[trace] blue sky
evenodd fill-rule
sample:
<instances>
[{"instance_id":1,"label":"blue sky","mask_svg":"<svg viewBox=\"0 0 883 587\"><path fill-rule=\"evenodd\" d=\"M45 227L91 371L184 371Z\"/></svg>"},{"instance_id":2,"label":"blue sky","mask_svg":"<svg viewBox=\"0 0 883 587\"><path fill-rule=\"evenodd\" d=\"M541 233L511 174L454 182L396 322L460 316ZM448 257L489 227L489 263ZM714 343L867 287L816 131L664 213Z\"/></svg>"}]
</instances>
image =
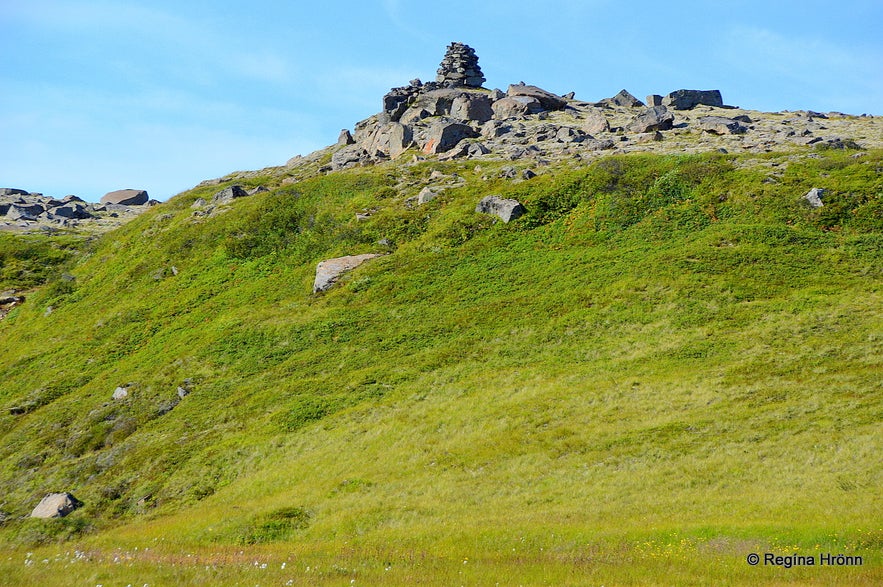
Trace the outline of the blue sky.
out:
<instances>
[{"instance_id":1,"label":"blue sky","mask_svg":"<svg viewBox=\"0 0 883 587\"><path fill-rule=\"evenodd\" d=\"M562 94L573 90L580 99L595 101L625 88L638 97L684 88L721 90L726 103L767 111L806 109L883 115L883 0L672 2L605 0L503 0L420 2L399 0L325 1L81 0L0 0L0 133L4 144L0 161L0 187L17 187L56 196L75 194L93 202L109 191L124 188L144 189L161 201L202 181L234 171L263 168L334 143L340 130L380 110L383 93L416 77L431 81L449 41L465 42L476 49L489 89L523 81Z\"/></svg>"}]
</instances>

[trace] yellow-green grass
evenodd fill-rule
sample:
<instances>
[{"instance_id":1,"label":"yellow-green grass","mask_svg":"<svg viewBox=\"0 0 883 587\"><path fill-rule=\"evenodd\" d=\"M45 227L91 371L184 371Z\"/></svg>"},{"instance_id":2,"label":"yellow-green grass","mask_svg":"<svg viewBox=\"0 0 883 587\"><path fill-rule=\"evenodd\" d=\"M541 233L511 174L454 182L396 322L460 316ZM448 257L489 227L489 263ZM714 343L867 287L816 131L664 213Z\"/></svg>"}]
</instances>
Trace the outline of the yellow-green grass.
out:
<instances>
[{"instance_id":1,"label":"yellow-green grass","mask_svg":"<svg viewBox=\"0 0 883 587\"><path fill-rule=\"evenodd\" d=\"M468 181L425 207L410 209L402 203L432 166L393 166L320 177L240 201L218 217L195 220L188 205L217 187L184 194L100 240L71 271L76 281L52 282L1 324L0 403L24 413L0 415L2 508L12 519L3 526L0 565L9 584L137 585L492 584L878 584L883 577L881 480L883 335L881 153L769 157L789 165L779 183L764 182L766 169L723 156L614 158L587 169L551 169L544 177L512 186L484 181L463 164L448 164ZM354 272L327 294L309 294L315 262L330 255L390 251ZM69 489L87 505L62 521L21 520L43 493ZM529 215L506 226L472 212L479 196L496 192L525 200ZM815 566L748 565L750 553L814 557ZM811 210L799 201L807 188L821 183L831 190L826 209ZM861 557L861 566L819 566L821 554ZM132 382L132 395L121 403L109 399L115 386ZM192 393L165 412L185 378ZM354 212L374 207L372 220L354 221Z\"/></svg>"}]
</instances>

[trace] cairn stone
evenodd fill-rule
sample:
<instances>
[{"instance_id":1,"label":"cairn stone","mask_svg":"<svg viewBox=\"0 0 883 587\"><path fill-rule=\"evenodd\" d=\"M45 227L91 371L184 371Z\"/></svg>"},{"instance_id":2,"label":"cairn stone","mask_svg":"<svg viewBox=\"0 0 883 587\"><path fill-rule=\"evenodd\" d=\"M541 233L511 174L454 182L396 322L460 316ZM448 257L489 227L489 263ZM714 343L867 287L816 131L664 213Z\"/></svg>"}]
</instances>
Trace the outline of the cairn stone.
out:
<instances>
[{"instance_id":1,"label":"cairn stone","mask_svg":"<svg viewBox=\"0 0 883 587\"><path fill-rule=\"evenodd\" d=\"M463 86L477 88L481 87L486 80L478 64L478 59L473 48L459 42L452 42L448 47L445 55L437 71L436 82L444 86L451 87L459 87Z\"/></svg>"}]
</instances>

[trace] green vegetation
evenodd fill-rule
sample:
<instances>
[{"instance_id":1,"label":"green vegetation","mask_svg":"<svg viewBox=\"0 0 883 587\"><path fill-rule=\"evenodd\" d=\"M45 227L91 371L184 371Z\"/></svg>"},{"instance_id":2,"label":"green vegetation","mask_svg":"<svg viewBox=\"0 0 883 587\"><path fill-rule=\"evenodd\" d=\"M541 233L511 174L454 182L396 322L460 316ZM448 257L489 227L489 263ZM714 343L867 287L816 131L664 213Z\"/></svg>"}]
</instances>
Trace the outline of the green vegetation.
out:
<instances>
[{"instance_id":1,"label":"green vegetation","mask_svg":"<svg viewBox=\"0 0 883 587\"><path fill-rule=\"evenodd\" d=\"M285 182L271 173L248 181L272 188L207 216L194 216L190 204L224 185L188 191L99 239L67 270L75 279L54 277L0 322L0 511L0 567L8 584L266 585L413 584L879 584L883 576L883 470L879 456L883 450L883 152L826 151L800 154L607 157L585 167L551 166L529 182L496 180L501 163L396 163ZM355 270L325 294L310 294L316 263L324 258L370 252L390 253ZM748 553L818 556L824 553L862 556L862 565L843 567L747 565ZM61 521L22 519L48 491L70 491L87 505ZM476 202L488 193L518 198L529 213L508 225L474 212ZM435 169L466 180L423 207L408 203ZM800 197L813 186L827 188L824 207L813 210ZM47 261L64 248L46 239L35 257ZM112 400L115 387L129 384L127 399Z\"/></svg>"}]
</instances>

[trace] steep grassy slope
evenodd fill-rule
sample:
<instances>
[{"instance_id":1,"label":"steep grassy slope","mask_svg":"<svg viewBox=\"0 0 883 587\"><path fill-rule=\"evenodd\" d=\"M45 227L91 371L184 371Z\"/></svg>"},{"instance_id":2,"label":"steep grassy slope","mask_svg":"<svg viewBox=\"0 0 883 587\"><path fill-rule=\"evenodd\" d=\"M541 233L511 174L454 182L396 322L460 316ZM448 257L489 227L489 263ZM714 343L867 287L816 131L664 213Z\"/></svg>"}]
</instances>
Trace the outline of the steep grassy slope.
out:
<instances>
[{"instance_id":1,"label":"steep grassy slope","mask_svg":"<svg viewBox=\"0 0 883 587\"><path fill-rule=\"evenodd\" d=\"M194 216L190 203L221 188L205 187L183 194L99 240L68 270L77 279L50 283L0 323L0 493L9 518L0 531L8 547L0 561L12 583L225 584L453 583L502 584L840 582L874 584L881 579L883 360L883 153L823 152L748 158L721 155L611 157L584 168L548 167L540 177L519 184L496 179L498 163L392 164L283 183L277 171L248 180L273 188L206 217ZM748 566L744 557L751 552L860 554L864 564L847 568ZM316 261L365 251L390 253L357 269L326 294L310 294ZM62 521L21 520L46 491L70 490L87 505ZM523 200L529 214L507 225L473 211L479 198L491 192ZM425 206L406 204L436 169L465 179ZM799 199L811 187L828 187L824 208L812 209ZM128 399L111 400L115 387L128 384Z\"/></svg>"}]
</instances>

